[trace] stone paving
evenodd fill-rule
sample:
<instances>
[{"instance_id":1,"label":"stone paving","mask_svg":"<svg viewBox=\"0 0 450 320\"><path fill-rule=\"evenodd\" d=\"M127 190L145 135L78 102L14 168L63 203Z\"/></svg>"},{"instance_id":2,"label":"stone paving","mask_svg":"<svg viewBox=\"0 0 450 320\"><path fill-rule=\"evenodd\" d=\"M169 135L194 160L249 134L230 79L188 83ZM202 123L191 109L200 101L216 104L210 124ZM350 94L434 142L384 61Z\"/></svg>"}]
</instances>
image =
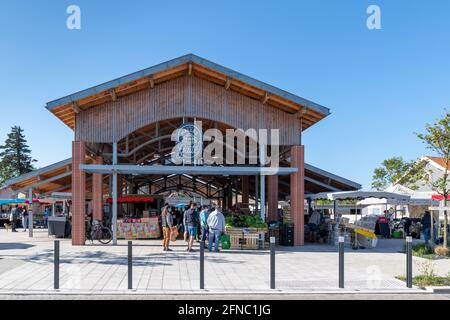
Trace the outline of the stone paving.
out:
<instances>
[{"instance_id":1,"label":"stone paving","mask_svg":"<svg viewBox=\"0 0 450 320\"><path fill-rule=\"evenodd\" d=\"M61 239L60 293L127 293L127 241L119 241L119 246L105 245L88 245L81 247L72 247L69 239ZM28 233L7 233L3 228L0 232L0 294L23 292L27 294L53 292L53 239L47 236L46 230L36 230L32 239L28 238ZM174 293L199 292L199 245L193 253L186 252L184 242L179 240L172 246L173 252L163 252L160 241L133 241L133 293ZM335 246L309 245L301 248L278 248L276 260L277 293L295 292L338 292L338 257ZM418 289L406 289L404 283L394 278L405 273L405 255L397 252L402 248L402 241L390 240L381 240L379 248L354 251L348 249L345 256L346 274L345 291L388 292L412 292ZM225 251L218 254L205 252L205 287L210 293L269 292L269 251ZM437 274L447 274L450 269L450 259L436 263ZM419 273L419 265L424 263L424 259L414 258L415 273Z\"/></svg>"}]
</instances>

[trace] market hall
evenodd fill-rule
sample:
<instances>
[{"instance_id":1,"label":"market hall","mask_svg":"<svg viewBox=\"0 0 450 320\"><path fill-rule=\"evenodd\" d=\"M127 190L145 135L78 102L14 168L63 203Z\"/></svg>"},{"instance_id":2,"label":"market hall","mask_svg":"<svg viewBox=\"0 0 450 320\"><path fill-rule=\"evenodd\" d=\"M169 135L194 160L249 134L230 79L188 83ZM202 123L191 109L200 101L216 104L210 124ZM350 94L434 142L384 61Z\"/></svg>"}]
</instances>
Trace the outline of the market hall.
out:
<instances>
[{"instance_id":1,"label":"market hall","mask_svg":"<svg viewBox=\"0 0 450 320\"><path fill-rule=\"evenodd\" d=\"M266 222L277 220L279 201L288 203L294 234L294 245L304 245L305 194L357 190L361 185L304 163L304 147L302 143L302 132L330 114L329 109L194 55L189 54L48 103L46 108L74 131L72 158L7 182L6 187L15 192L32 192L50 197L59 193L69 194L72 219L72 245L85 245L85 214L91 209L95 219L102 220L106 212L112 220L114 243L121 237L117 226L123 222L129 208L137 218L150 219L156 215L161 204L171 199L176 202L183 201L179 197L190 198L199 203L215 203L230 211L253 212L263 217ZM270 141L266 146L258 145L258 160L256 165L245 153L245 165L175 165L172 160L172 152L176 143L172 138L173 131L194 124L201 120L203 131L213 128L221 131L225 136L228 129L279 129L279 165L275 168L266 166L262 149L270 147Z\"/></svg>"}]
</instances>

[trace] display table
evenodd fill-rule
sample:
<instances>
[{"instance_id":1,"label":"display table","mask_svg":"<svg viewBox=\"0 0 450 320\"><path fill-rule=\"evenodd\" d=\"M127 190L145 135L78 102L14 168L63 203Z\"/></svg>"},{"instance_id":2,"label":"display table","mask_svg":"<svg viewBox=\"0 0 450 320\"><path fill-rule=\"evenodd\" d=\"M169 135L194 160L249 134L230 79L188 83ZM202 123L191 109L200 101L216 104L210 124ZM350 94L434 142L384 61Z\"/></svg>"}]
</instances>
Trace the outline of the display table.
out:
<instances>
[{"instance_id":1,"label":"display table","mask_svg":"<svg viewBox=\"0 0 450 320\"><path fill-rule=\"evenodd\" d=\"M235 227L231 228L227 227L226 232L230 237L231 249L238 249L243 250L248 249L253 250L260 249L264 249L265 235L267 233L267 229L253 228L237 228Z\"/></svg>"},{"instance_id":2,"label":"display table","mask_svg":"<svg viewBox=\"0 0 450 320\"><path fill-rule=\"evenodd\" d=\"M161 237L161 231L158 217L154 217L152 218L147 218L137 219L138 222L125 222L122 220L118 220L117 227L117 238L130 240L137 239L157 239Z\"/></svg>"}]
</instances>

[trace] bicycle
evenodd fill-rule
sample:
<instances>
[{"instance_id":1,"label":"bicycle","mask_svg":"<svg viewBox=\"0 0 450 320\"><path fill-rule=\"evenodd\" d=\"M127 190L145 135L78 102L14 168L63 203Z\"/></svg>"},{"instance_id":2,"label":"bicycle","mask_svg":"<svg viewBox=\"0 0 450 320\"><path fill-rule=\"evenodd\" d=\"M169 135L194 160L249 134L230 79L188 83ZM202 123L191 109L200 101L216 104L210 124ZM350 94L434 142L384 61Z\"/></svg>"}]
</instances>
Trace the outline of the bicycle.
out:
<instances>
[{"instance_id":1,"label":"bicycle","mask_svg":"<svg viewBox=\"0 0 450 320\"><path fill-rule=\"evenodd\" d=\"M103 225L102 222L98 221L99 220L94 220L91 227L87 230L86 231L86 239L90 241L92 245L95 239L96 240L105 245L110 243L111 242L113 237L111 229Z\"/></svg>"}]
</instances>

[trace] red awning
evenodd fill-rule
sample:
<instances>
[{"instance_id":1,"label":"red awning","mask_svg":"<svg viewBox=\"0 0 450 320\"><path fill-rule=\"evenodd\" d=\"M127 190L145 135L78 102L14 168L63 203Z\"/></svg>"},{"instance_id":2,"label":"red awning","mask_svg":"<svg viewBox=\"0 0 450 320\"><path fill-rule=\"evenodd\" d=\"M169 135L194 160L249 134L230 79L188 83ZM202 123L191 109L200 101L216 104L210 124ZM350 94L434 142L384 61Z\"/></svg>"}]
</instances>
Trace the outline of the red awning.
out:
<instances>
[{"instance_id":1,"label":"red awning","mask_svg":"<svg viewBox=\"0 0 450 320\"><path fill-rule=\"evenodd\" d=\"M148 196L121 196L123 197L118 197L118 203L138 203L136 202L144 203L153 202L156 200L152 197ZM108 203L112 203L112 198L108 198L107 201Z\"/></svg>"},{"instance_id":2,"label":"red awning","mask_svg":"<svg viewBox=\"0 0 450 320\"><path fill-rule=\"evenodd\" d=\"M445 199L444 198L442 195L432 195L432 199L435 200L441 201ZM447 200L450 200L450 194L447 198Z\"/></svg>"},{"instance_id":3,"label":"red awning","mask_svg":"<svg viewBox=\"0 0 450 320\"><path fill-rule=\"evenodd\" d=\"M33 203L36 204L36 203L39 204L49 204L49 203L41 201L40 199L33 199ZM27 204L31 203L30 202L29 199L28 199L24 202Z\"/></svg>"}]
</instances>

